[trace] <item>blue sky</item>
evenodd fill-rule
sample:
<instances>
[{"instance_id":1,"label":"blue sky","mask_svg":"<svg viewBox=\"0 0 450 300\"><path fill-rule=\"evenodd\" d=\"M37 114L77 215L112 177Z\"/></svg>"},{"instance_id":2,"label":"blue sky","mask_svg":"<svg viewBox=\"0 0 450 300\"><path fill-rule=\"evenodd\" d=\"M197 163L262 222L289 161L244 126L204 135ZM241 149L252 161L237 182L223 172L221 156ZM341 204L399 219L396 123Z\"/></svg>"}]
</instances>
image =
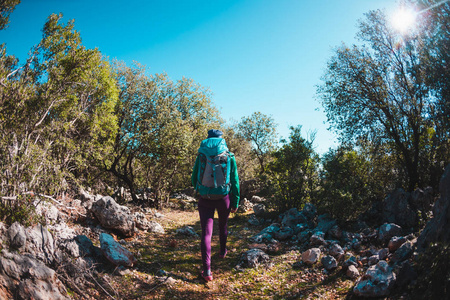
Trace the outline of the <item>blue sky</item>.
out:
<instances>
[{"instance_id":1,"label":"blue sky","mask_svg":"<svg viewBox=\"0 0 450 300\"><path fill-rule=\"evenodd\" d=\"M16 56L23 62L32 46L40 41L42 27L50 13L63 13L65 22L70 19L75 19L75 29L80 32L83 45L89 48L97 47L106 57L122 60L129 64L135 61L147 66L149 74L165 72L174 80L188 77L212 91L214 103L219 109L223 118L229 122L236 121L257 111L275 118L280 136L288 138L290 126L302 125L304 137L310 131L316 131L315 148L320 155L337 144L335 135L327 130L326 116L315 96L316 89L333 49L343 42L349 45L353 44L358 22L368 10L379 9L394 10L398 4L396 0L206 0L130 0L126 1L106 0L22 0L10 17L10 24L8 28L0 32L0 43L6 43L8 53Z\"/></svg>"}]
</instances>

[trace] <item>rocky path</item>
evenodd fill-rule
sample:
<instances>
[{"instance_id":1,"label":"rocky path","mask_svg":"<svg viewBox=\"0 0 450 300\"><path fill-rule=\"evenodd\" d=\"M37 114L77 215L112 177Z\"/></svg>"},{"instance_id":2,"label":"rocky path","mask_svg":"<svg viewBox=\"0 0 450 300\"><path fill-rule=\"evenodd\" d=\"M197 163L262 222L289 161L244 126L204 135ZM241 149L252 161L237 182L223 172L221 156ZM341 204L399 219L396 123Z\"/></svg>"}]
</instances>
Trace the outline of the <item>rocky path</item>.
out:
<instances>
[{"instance_id":1,"label":"rocky path","mask_svg":"<svg viewBox=\"0 0 450 300\"><path fill-rule=\"evenodd\" d=\"M419 275L415 272L414 262L419 255L415 252L435 241L448 242L448 218L450 211L450 166L441 181L441 195L433 209L434 218L429 221L422 233L409 231L394 223L385 223L377 227L358 226L350 228L341 228L336 221L325 215L319 215L313 204L306 204L302 210L292 209L280 215L265 211L264 200L257 197L241 204L241 212L232 215L229 221L228 255L224 260L218 257L218 224L214 224L212 268L214 280L206 284L199 276L201 264L199 235L201 231L194 200L176 198L172 199L172 207L161 211L117 204L111 197L94 196L82 191L77 198L67 197L45 201L38 195L35 206L43 222L25 227L16 222L10 226L0 223L0 237L2 249L0 253L0 299L359 299L358 297L382 299L410 299L407 290L395 289L414 282L429 273L439 279L439 270L421 269L426 273ZM427 257L425 252L424 259L433 262L434 257Z\"/></svg>"},{"instance_id":2,"label":"rocky path","mask_svg":"<svg viewBox=\"0 0 450 300\"><path fill-rule=\"evenodd\" d=\"M256 226L249 224L248 219L252 212L232 216L229 222L229 253L224 261L218 258L218 235L213 236L213 251L212 268L214 278L213 282L205 283L199 276L201 263L199 238L186 228L192 228L195 233L200 234L200 228L197 212L165 211L160 221L167 232L163 235L147 235L132 245L140 254L140 259L128 280L134 281L142 275L145 280L140 279L137 283L139 288L135 290L127 297L141 299L270 299L316 299L321 296L325 299L344 299L354 282L346 277L342 270L324 273L322 267L316 266L304 268L297 263L301 260L301 251L292 243L278 243L270 249L263 243L255 243L250 240L263 229L265 225ZM267 260L262 259L257 255L251 261L242 259L245 253L257 249L266 256ZM118 281L117 288L124 285L122 281Z\"/></svg>"}]
</instances>

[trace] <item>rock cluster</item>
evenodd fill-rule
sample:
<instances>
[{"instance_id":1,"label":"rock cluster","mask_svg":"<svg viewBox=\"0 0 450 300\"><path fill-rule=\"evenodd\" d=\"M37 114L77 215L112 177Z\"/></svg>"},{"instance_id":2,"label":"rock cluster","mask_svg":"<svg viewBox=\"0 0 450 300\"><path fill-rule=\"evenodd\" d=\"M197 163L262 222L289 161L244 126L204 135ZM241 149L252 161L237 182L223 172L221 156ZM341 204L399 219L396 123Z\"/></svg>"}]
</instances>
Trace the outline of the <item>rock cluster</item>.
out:
<instances>
[{"instance_id":1,"label":"rock cluster","mask_svg":"<svg viewBox=\"0 0 450 300\"><path fill-rule=\"evenodd\" d=\"M0 238L3 248L0 254L0 299L69 299L65 286L69 285L72 290L81 290L88 277L92 278L91 272L95 272L99 267L109 264L119 267L132 267L137 261L133 253L126 249L126 243L118 243L109 231L119 234L125 237L134 235L139 229L157 233L164 233L162 226L156 222L147 220L144 213L132 213L127 207L118 205L111 197L92 196L82 190L79 195L82 200L72 201L64 204L59 201L54 200L55 205L50 202L42 202L37 205L38 212L45 217L43 224L25 227L17 222L8 227L0 222ZM91 227L83 227L75 225L68 227L67 222L74 214L75 210L78 216L84 216ZM99 240L100 247L93 246L92 238ZM61 282L60 278L64 278L66 282Z\"/></svg>"},{"instance_id":2,"label":"rock cluster","mask_svg":"<svg viewBox=\"0 0 450 300\"><path fill-rule=\"evenodd\" d=\"M398 271L413 255L417 239L411 232L412 223L408 221L414 218L399 219L407 228L391 222L386 222L376 228L372 229L363 222L358 223L355 231L347 231L340 228L335 221L326 214L318 215L317 210L313 204L307 203L301 211L294 208L280 215L276 221L271 223L249 239L253 243L250 250L243 254L237 267L255 267L260 265L259 260L263 261L265 265L271 265L267 260L271 258L264 252L275 247L279 247L280 243L287 243L303 250L295 266L302 266L306 268L315 265L323 266L325 272L332 272L337 269L343 269L348 277L355 281L354 294L365 297L379 297L388 295L396 282ZM254 226L261 226L269 221L263 219L264 214L261 210L261 203L253 205L254 214L249 217L248 222Z\"/></svg>"}]
</instances>

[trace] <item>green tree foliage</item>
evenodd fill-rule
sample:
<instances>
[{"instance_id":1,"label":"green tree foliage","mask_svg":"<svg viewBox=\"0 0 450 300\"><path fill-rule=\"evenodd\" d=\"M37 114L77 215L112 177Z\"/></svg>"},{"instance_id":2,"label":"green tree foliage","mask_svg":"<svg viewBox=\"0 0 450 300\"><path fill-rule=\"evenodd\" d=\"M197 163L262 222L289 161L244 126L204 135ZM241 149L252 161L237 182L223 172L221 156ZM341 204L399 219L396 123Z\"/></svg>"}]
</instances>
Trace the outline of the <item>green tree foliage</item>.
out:
<instances>
[{"instance_id":1,"label":"green tree foliage","mask_svg":"<svg viewBox=\"0 0 450 300\"><path fill-rule=\"evenodd\" d=\"M353 142L360 140L372 145L374 150L382 149L388 152L384 153L395 158L400 181L410 190L430 183L423 175L428 173L432 160L424 156L425 152L432 156L436 148L431 141L436 131L435 125L430 117L434 106L434 97L430 96L430 88L425 84L427 75L425 64L420 55L424 44L420 32L413 36L401 36L391 29L385 15L380 11L370 11L361 23L358 38L366 45L349 47L344 45L337 49L335 54L328 63L327 71L323 78L324 84L317 89L331 126L340 132L344 141Z\"/></svg>"},{"instance_id":2,"label":"green tree foliage","mask_svg":"<svg viewBox=\"0 0 450 300\"><path fill-rule=\"evenodd\" d=\"M117 72L117 79L121 90L120 95L121 104L118 112L119 118L120 130L116 138L115 151L115 156L108 169L125 182L133 192L137 185L145 187L151 187L159 206L167 201L170 191L190 185L190 176L200 142L205 137L208 127L219 123L218 111L212 105L209 91L187 78L174 82L165 74L159 74L149 77L145 75L145 68L138 66L131 68L119 63L116 68Z\"/></svg>"},{"instance_id":3,"label":"green tree foliage","mask_svg":"<svg viewBox=\"0 0 450 300\"><path fill-rule=\"evenodd\" d=\"M20 3L20 0L0 0L0 30L1 30L7 27L9 22L9 16L12 12L15 9L16 5Z\"/></svg>"},{"instance_id":4,"label":"green tree foliage","mask_svg":"<svg viewBox=\"0 0 450 300\"><path fill-rule=\"evenodd\" d=\"M77 176L88 177L93 163L97 167L100 161L111 152L117 128L117 119L114 113L118 98L118 91L111 68L97 49L87 49L81 45L81 39L78 32L73 29L73 22L60 26L59 21L62 16L52 15L44 26L44 36L42 41L35 50L35 56L36 69L42 70L39 74L38 100L45 111L41 116L46 116L43 120L46 127L50 131L48 138L54 142L53 155L58 161L61 167L68 170L73 170L73 174Z\"/></svg>"},{"instance_id":5,"label":"green tree foliage","mask_svg":"<svg viewBox=\"0 0 450 300\"><path fill-rule=\"evenodd\" d=\"M114 111L117 101L117 90L113 76L108 64L97 50L90 50L81 45L80 35L74 29L73 23L60 24L61 15L51 15L44 26L42 41L33 48L32 55L23 66L19 67L16 58L5 55L5 49L0 54L0 80L2 87L0 91L0 137L1 157L0 168L3 175L1 179L1 192L5 195L15 196L29 190L54 194L68 182L80 183L78 179L85 179L92 175L93 167L99 164L104 155L112 150L117 123Z\"/></svg>"},{"instance_id":6,"label":"green tree foliage","mask_svg":"<svg viewBox=\"0 0 450 300\"><path fill-rule=\"evenodd\" d=\"M257 176L259 166L254 159L253 154L252 145L249 141L245 140L242 136L236 133L235 129L230 126L223 126L224 137L226 140L229 150L235 154L236 162L239 174L239 178L241 182L247 181L253 179Z\"/></svg>"},{"instance_id":7,"label":"green tree foliage","mask_svg":"<svg viewBox=\"0 0 450 300\"><path fill-rule=\"evenodd\" d=\"M324 155L322 163L323 167L320 173L320 191L317 200L317 205L320 210L331 215L334 218L343 223L347 221L355 220L359 215L371 207L372 201L375 197L376 187L372 186L373 182L372 177L373 172L371 163L367 160L365 155L361 155L354 150L345 147L341 147L336 150L331 150Z\"/></svg>"},{"instance_id":8,"label":"green tree foliage","mask_svg":"<svg viewBox=\"0 0 450 300\"><path fill-rule=\"evenodd\" d=\"M434 143L436 146L436 153L434 157L430 158L436 161L434 168L431 173L431 180L438 182L441 171L449 162L450 154L450 26L450 3L432 0L418 1L419 9L425 11L419 15L420 19L424 24L424 45L422 54L426 63L426 83L430 86L435 97L435 105L432 111L432 115L436 125L435 128Z\"/></svg>"},{"instance_id":9,"label":"green tree foliage","mask_svg":"<svg viewBox=\"0 0 450 300\"><path fill-rule=\"evenodd\" d=\"M269 179L268 183L274 190L274 199L273 203L276 209L282 212L294 207L300 208L305 203L310 200L311 193L316 189L318 178L317 172L318 158L317 154L313 151L314 134L307 140L301 136L301 126L289 128L291 131L289 141L282 140L283 146L273 153L273 161L268 164L267 170Z\"/></svg>"},{"instance_id":10,"label":"green tree foliage","mask_svg":"<svg viewBox=\"0 0 450 300\"><path fill-rule=\"evenodd\" d=\"M272 117L265 115L260 112L254 112L250 117L243 117L237 125L237 131L240 136L246 140L252 143L254 156L258 160L260 167L260 175L265 171L265 167L272 151L275 150L277 142L277 133L276 128L277 126Z\"/></svg>"}]
</instances>

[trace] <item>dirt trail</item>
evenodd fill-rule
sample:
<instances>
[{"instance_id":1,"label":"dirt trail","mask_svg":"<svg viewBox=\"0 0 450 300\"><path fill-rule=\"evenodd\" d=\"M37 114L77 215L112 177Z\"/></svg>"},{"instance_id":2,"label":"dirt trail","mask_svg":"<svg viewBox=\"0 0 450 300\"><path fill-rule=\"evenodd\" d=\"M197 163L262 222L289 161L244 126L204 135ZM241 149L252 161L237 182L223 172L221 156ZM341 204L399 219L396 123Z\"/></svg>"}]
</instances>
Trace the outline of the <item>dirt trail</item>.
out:
<instances>
[{"instance_id":1,"label":"dirt trail","mask_svg":"<svg viewBox=\"0 0 450 300\"><path fill-rule=\"evenodd\" d=\"M212 270L214 278L213 282L205 283L199 276L201 264L200 241L198 237L177 234L176 230L190 225L199 235L201 231L198 214L194 211L166 210L161 212L165 217L156 219L165 229L167 233L158 235L143 233L127 241L127 247L138 255L139 263L125 276L106 274L119 299L345 299L353 283L345 277L342 271L338 270L329 274L324 274L322 268L295 268L294 263L299 262L300 252L295 243L283 243L275 253L270 253L272 266L268 268L262 267L240 271L235 269L241 254L248 250L251 245L248 239L260 231L265 226L252 226L247 222L248 214L235 214L230 217L229 223L228 256L224 259L218 259L218 231L216 215L212 246Z\"/></svg>"}]
</instances>

